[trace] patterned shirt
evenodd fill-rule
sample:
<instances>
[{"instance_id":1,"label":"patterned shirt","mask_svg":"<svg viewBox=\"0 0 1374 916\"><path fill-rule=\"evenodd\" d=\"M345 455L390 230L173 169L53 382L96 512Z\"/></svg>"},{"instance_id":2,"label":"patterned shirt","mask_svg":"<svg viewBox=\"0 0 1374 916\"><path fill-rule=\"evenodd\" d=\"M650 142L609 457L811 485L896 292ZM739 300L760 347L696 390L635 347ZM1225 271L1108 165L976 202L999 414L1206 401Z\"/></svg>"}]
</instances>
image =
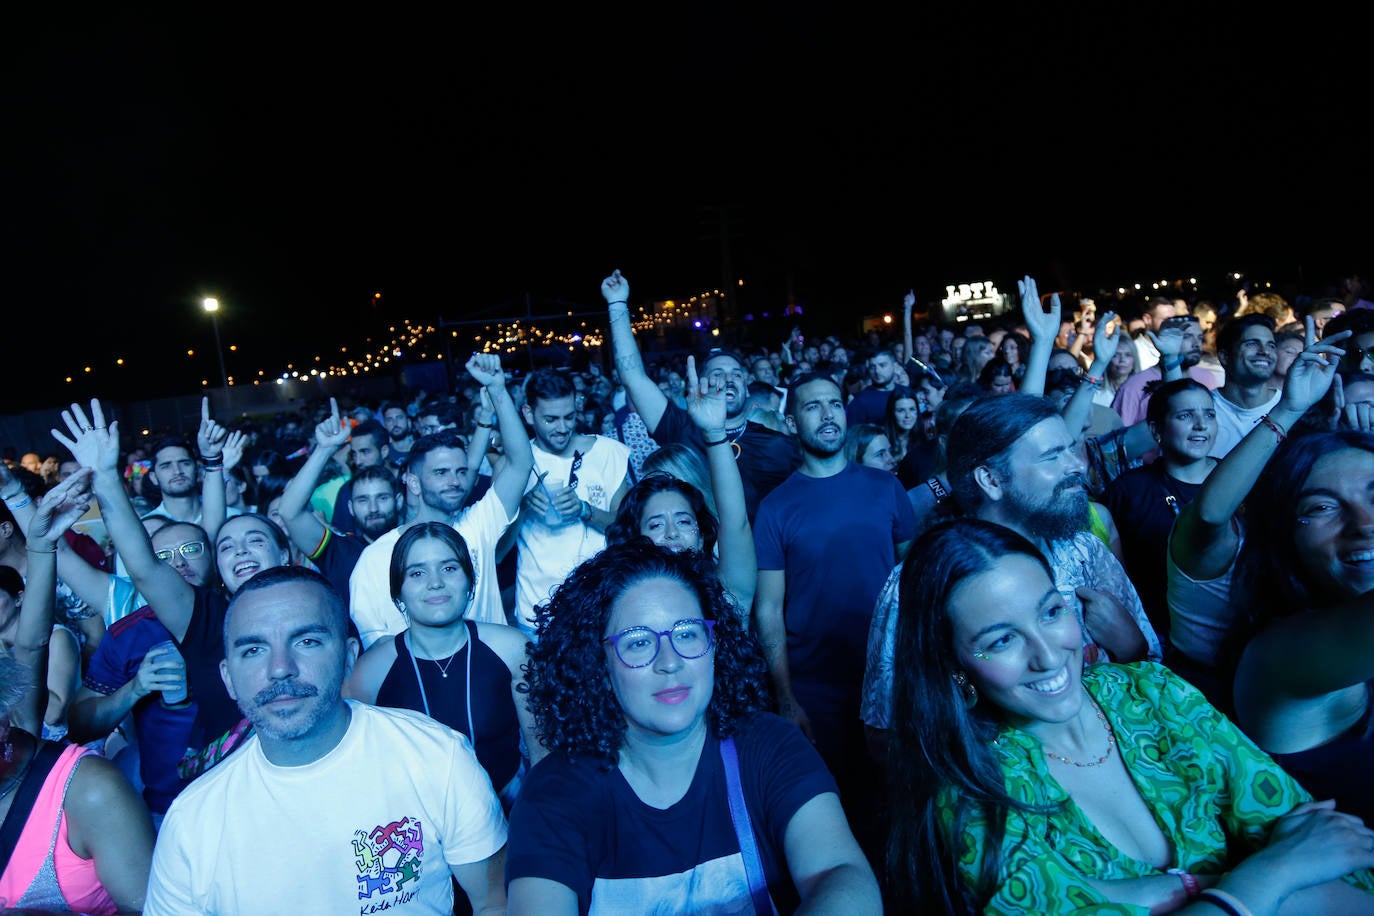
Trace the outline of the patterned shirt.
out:
<instances>
[{"instance_id":1,"label":"patterned shirt","mask_svg":"<svg viewBox=\"0 0 1374 916\"><path fill-rule=\"evenodd\" d=\"M1067 539L1051 543L1047 558L1054 576L1054 584L1068 606L1074 609L1081 625L1083 620L1081 603L1075 589L1085 586L1110 594L1126 608L1146 639L1148 660L1159 661L1162 657L1161 645L1134 587L1121 564L1099 538L1083 530ZM900 564L891 572L878 597L869 630L860 714L865 724L878 729L890 728L893 689L895 645L899 603L899 585L902 568ZM1088 643L1089 634L1084 628L1085 662L1097 661L1104 654Z\"/></svg>"},{"instance_id":2,"label":"patterned shirt","mask_svg":"<svg viewBox=\"0 0 1374 916\"><path fill-rule=\"evenodd\" d=\"M1265 845L1274 820L1312 797L1191 686L1160 665L1146 662L1128 665L1100 664L1084 670L1083 683L1110 722L1125 765L1143 799L1173 849L1175 866L1196 875L1220 875ZM1106 840L1050 773L1039 741L1028 733L1005 725L996 740L1008 794L1032 806L1054 806L1048 813L1009 811L1003 843L999 888L987 906L986 913L1148 913L1147 908L1107 902L1086 879L1117 880L1159 875L1160 869L1127 856ZM974 809L968 817L960 845L960 870L965 882L976 883L986 822ZM949 789L940 805L944 829L950 832L955 815ZM1374 893L1374 874L1364 869L1345 880Z\"/></svg>"}]
</instances>

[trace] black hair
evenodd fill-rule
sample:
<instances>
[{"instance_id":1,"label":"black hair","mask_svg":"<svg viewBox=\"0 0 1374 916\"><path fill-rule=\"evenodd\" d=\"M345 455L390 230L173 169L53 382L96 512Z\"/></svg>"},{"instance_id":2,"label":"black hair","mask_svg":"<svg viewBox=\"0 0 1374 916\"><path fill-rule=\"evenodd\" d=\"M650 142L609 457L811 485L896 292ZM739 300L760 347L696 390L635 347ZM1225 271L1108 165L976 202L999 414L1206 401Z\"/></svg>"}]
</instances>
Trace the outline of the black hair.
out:
<instances>
[{"instance_id":1,"label":"black hair","mask_svg":"<svg viewBox=\"0 0 1374 916\"><path fill-rule=\"evenodd\" d=\"M437 522L422 522L410 526L398 539L392 551L389 570L391 595L394 601L400 598L409 551L416 542L423 539L433 539L441 542L452 550L468 579L470 591L476 585L476 575L467 541L450 525Z\"/></svg>"},{"instance_id":2,"label":"black hair","mask_svg":"<svg viewBox=\"0 0 1374 916\"><path fill-rule=\"evenodd\" d=\"M550 369L541 369L532 373L525 382L524 389L526 403L533 409L537 401L549 401L572 397L577 393L572 381L563 374Z\"/></svg>"},{"instance_id":3,"label":"black hair","mask_svg":"<svg viewBox=\"0 0 1374 916\"><path fill-rule=\"evenodd\" d=\"M155 442L148 452L152 463L152 470L156 470L158 452L167 448L179 448L185 450L190 458L194 461L199 459L199 454L193 442L184 436L164 436Z\"/></svg>"},{"instance_id":4,"label":"black hair","mask_svg":"<svg viewBox=\"0 0 1374 916\"><path fill-rule=\"evenodd\" d=\"M802 386L818 381L822 381L835 387L843 398L843 388L829 374L810 372L802 375L796 379L791 381L789 385L789 395L786 401L784 411L786 415L795 418L797 399L796 394Z\"/></svg>"},{"instance_id":5,"label":"black hair","mask_svg":"<svg viewBox=\"0 0 1374 916\"><path fill-rule=\"evenodd\" d=\"M407 453L405 468L409 473L416 473L416 469L424 460L431 451L441 448L455 449L466 452L466 445L460 433L454 429L446 429L438 432L417 438Z\"/></svg>"},{"instance_id":6,"label":"black hair","mask_svg":"<svg viewBox=\"0 0 1374 916\"><path fill-rule=\"evenodd\" d=\"M360 423L351 429L350 439L367 436L371 437L379 449L389 444L390 440L390 434L382 423L374 419L370 419Z\"/></svg>"},{"instance_id":7,"label":"black hair","mask_svg":"<svg viewBox=\"0 0 1374 916\"><path fill-rule=\"evenodd\" d=\"M1008 812L1042 810L1015 800L1006 792L1002 768L994 743L999 723L999 712L989 701L970 705L957 678L965 675L955 652L949 605L956 591L971 579L993 570L1005 557L1021 555L1036 561L1052 583L1054 574L1042 554L1025 538L1008 528L975 519L957 519L935 525L916 540L902 565L894 657L903 661L895 667L888 751L891 818L887 869L893 901L899 912L980 913L996 891L1002 864L1001 850ZM974 814L981 814L987 824L976 864L978 879L972 888L961 880L958 863L967 839L965 828ZM950 830L943 829L942 818L952 815Z\"/></svg>"},{"instance_id":8,"label":"black hair","mask_svg":"<svg viewBox=\"0 0 1374 916\"><path fill-rule=\"evenodd\" d=\"M1007 454L1014 444L1033 427L1043 421L1061 415L1047 399L1033 395L1013 393L998 397L985 397L973 402L953 424L946 444L947 474L954 495L966 511L971 511L983 502L982 490L973 478L977 467L988 465L1002 478L1007 478L1011 472Z\"/></svg>"},{"instance_id":9,"label":"black hair","mask_svg":"<svg viewBox=\"0 0 1374 916\"><path fill-rule=\"evenodd\" d=\"M1212 392L1199 382L1187 377L1177 380L1160 384L1150 390L1150 399L1147 406L1145 418L1148 424L1155 429L1162 427L1171 408L1171 401L1177 395L1186 391L1200 391L1212 398Z\"/></svg>"},{"instance_id":10,"label":"black hair","mask_svg":"<svg viewBox=\"0 0 1374 916\"><path fill-rule=\"evenodd\" d=\"M666 578L682 584L700 604L703 619L714 620L714 688L706 713L707 724L718 737L730 737L747 717L768 707L767 668L760 647L743 616L721 584L708 559L698 552L665 550L642 536L607 548L573 570L547 602L536 609L538 640L528 645L527 690L539 740L552 753L591 760L607 771L616 765L627 727L624 712L612 689L608 665L619 663L604 641L613 606L629 587L647 579Z\"/></svg>"},{"instance_id":11,"label":"black hair","mask_svg":"<svg viewBox=\"0 0 1374 916\"><path fill-rule=\"evenodd\" d=\"M620 505L615 519L605 532L607 545L617 545L641 536L640 529L643 514L649 500L658 493L673 492L681 494L687 501L696 519L702 542L701 552L708 557L713 555L718 535L719 523L707 504L704 495L693 485L664 473L648 473L627 492Z\"/></svg>"},{"instance_id":12,"label":"black hair","mask_svg":"<svg viewBox=\"0 0 1374 916\"><path fill-rule=\"evenodd\" d=\"M1293 531L1298 527L1298 498L1316 463L1325 456L1350 447L1374 453L1374 434L1350 430L1307 434L1286 440L1271 458L1245 501L1246 537L1238 557L1233 578L1233 606L1251 609L1253 627L1260 628L1271 619L1314 607L1325 606L1344 597L1323 592L1312 579L1298 551Z\"/></svg>"},{"instance_id":13,"label":"black hair","mask_svg":"<svg viewBox=\"0 0 1374 916\"><path fill-rule=\"evenodd\" d=\"M1251 327L1259 326L1268 329L1272 334L1275 329L1274 320L1268 316L1260 313L1251 313L1231 319L1221 326L1217 332L1216 341L1217 354L1224 356L1229 360L1232 351L1238 344L1244 331Z\"/></svg>"},{"instance_id":14,"label":"black hair","mask_svg":"<svg viewBox=\"0 0 1374 916\"><path fill-rule=\"evenodd\" d=\"M248 594L288 583L299 582L316 587L324 598L331 622L335 627L336 636L346 637L349 630L349 617L343 600L323 575L309 568L286 565L263 570L256 574L239 588L230 601L224 617L223 636L225 647L229 647L228 629L234 607Z\"/></svg>"}]
</instances>

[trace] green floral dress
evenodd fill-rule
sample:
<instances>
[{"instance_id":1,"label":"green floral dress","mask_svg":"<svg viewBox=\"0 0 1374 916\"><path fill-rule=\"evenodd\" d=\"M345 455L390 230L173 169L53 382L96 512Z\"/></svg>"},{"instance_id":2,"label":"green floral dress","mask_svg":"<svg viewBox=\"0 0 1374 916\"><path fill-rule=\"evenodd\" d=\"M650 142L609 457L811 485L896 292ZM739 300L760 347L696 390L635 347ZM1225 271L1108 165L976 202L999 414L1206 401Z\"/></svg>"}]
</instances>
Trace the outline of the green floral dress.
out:
<instances>
[{"instance_id":1,"label":"green floral dress","mask_svg":"<svg viewBox=\"0 0 1374 916\"><path fill-rule=\"evenodd\" d=\"M1085 668L1083 682L1104 712L1116 736L1124 764L1175 853L1175 866L1199 875L1220 875L1265 844L1273 821L1311 796L1190 685L1159 664L1146 662L1128 665L1100 664ZM1003 914L1145 914L1147 908L1107 902L1085 879L1112 880L1160 875L1159 869L1126 856L1107 841L1050 774L1038 740L1022 730L1004 726L997 739L1008 793L1018 801L1052 809L1046 814L1011 811L1008 815L999 888L984 912ZM959 844L961 874L970 887L976 884L986 822L976 812L969 817ZM1374 894L1374 874L1363 870L1345 879ZM942 805L945 832L953 831L952 795Z\"/></svg>"}]
</instances>

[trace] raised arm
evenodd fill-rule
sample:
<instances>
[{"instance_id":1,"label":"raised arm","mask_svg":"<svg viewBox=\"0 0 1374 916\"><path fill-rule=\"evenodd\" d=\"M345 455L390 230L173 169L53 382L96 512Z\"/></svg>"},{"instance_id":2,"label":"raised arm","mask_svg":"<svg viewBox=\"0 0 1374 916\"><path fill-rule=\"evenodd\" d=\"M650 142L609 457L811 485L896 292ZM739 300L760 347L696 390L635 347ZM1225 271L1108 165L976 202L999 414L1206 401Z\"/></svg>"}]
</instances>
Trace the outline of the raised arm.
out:
<instances>
[{"instance_id":1,"label":"raised arm","mask_svg":"<svg viewBox=\"0 0 1374 916\"><path fill-rule=\"evenodd\" d=\"M211 418L208 396L202 398L201 421L197 437L197 443L201 456L203 468L202 483L202 526L208 535L208 543L213 544L226 517L225 470L224 448L229 434L227 430Z\"/></svg>"},{"instance_id":2,"label":"raised arm","mask_svg":"<svg viewBox=\"0 0 1374 916\"><path fill-rule=\"evenodd\" d=\"M1031 336L1032 344L1026 365L1026 369L1018 390L1023 393L1038 395L1043 395L1049 361L1059 329L1062 308L1058 293L1051 294L1048 312L1042 306L1036 281L1027 274L1018 284L1024 321Z\"/></svg>"},{"instance_id":3,"label":"raised arm","mask_svg":"<svg viewBox=\"0 0 1374 916\"><path fill-rule=\"evenodd\" d=\"M488 394L494 407L505 453L506 461L493 477L492 487L502 502L508 517L513 519L519 510L533 464L533 456L529 438L519 413L506 387L499 356L492 354L474 354L466 364L466 369Z\"/></svg>"},{"instance_id":4,"label":"raised arm","mask_svg":"<svg viewBox=\"0 0 1374 916\"><path fill-rule=\"evenodd\" d=\"M1211 579L1221 575L1233 560L1239 542L1233 519L1283 438L1265 423L1258 423L1225 457L1208 477L1195 498L1183 511L1175 523L1172 552L1179 569L1194 579ZM1317 344L1313 322L1307 319L1307 346L1290 367L1279 403L1269 414L1269 421L1285 434L1310 407L1320 401L1330 387L1342 352L1338 347L1348 333ZM1323 362L1323 355L1332 356L1329 362Z\"/></svg>"},{"instance_id":5,"label":"raised arm","mask_svg":"<svg viewBox=\"0 0 1374 916\"><path fill-rule=\"evenodd\" d=\"M912 321L912 312L916 299L913 287L903 298L903 337L904 351L908 360L914 356Z\"/></svg>"},{"instance_id":6,"label":"raised arm","mask_svg":"<svg viewBox=\"0 0 1374 916\"><path fill-rule=\"evenodd\" d=\"M617 372L630 400L651 434L655 431L667 407L667 398L645 371L643 361L635 340L629 308L629 284L618 269L601 283L601 292L607 303L611 339Z\"/></svg>"},{"instance_id":7,"label":"raised arm","mask_svg":"<svg viewBox=\"0 0 1374 916\"><path fill-rule=\"evenodd\" d=\"M318 424L314 433L314 448L300 469L283 490L278 510L296 547L309 556L320 547L325 535L325 526L309 508L309 500L321 475L337 450L347 442L350 428L342 421L336 399L330 398L330 416Z\"/></svg>"},{"instance_id":8,"label":"raised arm","mask_svg":"<svg viewBox=\"0 0 1374 916\"><path fill-rule=\"evenodd\" d=\"M744 486L732 446L725 433L726 407L723 382L698 378L694 357L687 358L686 379L687 411L694 424L702 431L705 440L710 477L719 517L717 573L722 583L731 594L746 619L752 606L758 576L754 540L746 509Z\"/></svg>"},{"instance_id":9,"label":"raised arm","mask_svg":"<svg viewBox=\"0 0 1374 916\"><path fill-rule=\"evenodd\" d=\"M479 389L479 408L475 427L469 440L466 455L468 471L465 480L465 492L472 492L480 475L481 466L496 427L497 416L486 387ZM497 471L493 465L493 475Z\"/></svg>"},{"instance_id":10,"label":"raised arm","mask_svg":"<svg viewBox=\"0 0 1374 916\"><path fill-rule=\"evenodd\" d=\"M78 462L94 471L92 489L100 506L105 526L133 581L161 622L179 642L185 636L194 607L195 590L169 565L156 558L147 535L124 488L118 469L118 422L113 421L106 425L103 410L97 400L91 400L91 419L79 405L74 403L61 414L70 436L53 428L52 435L70 451Z\"/></svg>"},{"instance_id":11,"label":"raised arm","mask_svg":"<svg viewBox=\"0 0 1374 916\"><path fill-rule=\"evenodd\" d=\"M1160 354L1159 366L1164 383L1175 381L1183 378L1185 374L1182 367L1183 330L1178 327L1161 328L1159 333L1147 330L1146 334Z\"/></svg>"},{"instance_id":12,"label":"raised arm","mask_svg":"<svg viewBox=\"0 0 1374 916\"><path fill-rule=\"evenodd\" d=\"M67 544L64 538L55 541L57 549L57 576L62 581L103 620L109 616L109 594L110 574L90 564ZM0 493L20 529L27 538L37 506L4 464L0 461Z\"/></svg>"},{"instance_id":13,"label":"raised arm","mask_svg":"<svg viewBox=\"0 0 1374 916\"><path fill-rule=\"evenodd\" d=\"M56 598L56 543L75 520L90 507L90 471L82 471L72 475L48 492L39 503L31 522L29 535L26 540L27 566L24 595L12 649L14 658L33 672L34 684L11 714L13 724L35 735L40 735L48 696L47 685L48 644L51 636Z\"/></svg>"},{"instance_id":14,"label":"raised arm","mask_svg":"<svg viewBox=\"0 0 1374 916\"><path fill-rule=\"evenodd\" d=\"M1102 387L1110 364L1118 349L1122 332L1121 325L1114 312L1107 311L1098 325L1094 343L1093 360L1084 379L1062 412L1065 423L1074 436L1089 422L1095 392Z\"/></svg>"}]
</instances>

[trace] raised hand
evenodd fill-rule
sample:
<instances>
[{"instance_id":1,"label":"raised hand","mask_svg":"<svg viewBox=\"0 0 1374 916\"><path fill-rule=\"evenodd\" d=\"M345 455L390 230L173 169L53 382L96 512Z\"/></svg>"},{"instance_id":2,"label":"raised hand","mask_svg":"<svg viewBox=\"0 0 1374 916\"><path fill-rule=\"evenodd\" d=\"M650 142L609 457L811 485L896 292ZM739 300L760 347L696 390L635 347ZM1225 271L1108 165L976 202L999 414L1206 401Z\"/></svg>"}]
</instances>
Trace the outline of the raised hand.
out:
<instances>
[{"instance_id":1,"label":"raised hand","mask_svg":"<svg viewBox=\"0 0 1374 916\"><path fill-rule=\"evenodd\" d=\"M203 459L214 459L221 456L229 431L211 418L208 396L202 398L201 421L197 436L197 445Z\"/></svg>"},{"instance_id":2,"label":"raised hand","mask_svg":"<svg viewBox=\"0 0 1374 916\"><path fill-rule=\"evenodd\" d=\"M70 437L55 429L49 430L55 439L69 450L81 465L98 471L107 470L118 471L119 443L117 421L106 424L103 411L97 399L92 399L90 403L91 415L89 419L79 404L73 403L60 415L70 433Z\"/></svg>"},{"instance_id":3,"label":"raised hand","mask_svg":"<svg viewBox=\"0 0 1374 916\"><path fill-rule=\"evenodd\" d=\"M495 354L486 354L474 353L465 365L470 376L485 388L504 384L504 376L499 356Z\"/></svg>"},{"instance_id":4,"label":"raised hand","mask_svg":"<svg viewBox=\"0 0 1374 916\"><path fill-rule=\"evenodd\" d=\"M242 431L234 430L227 435L222 452L226 472L239 465L242 459L247 441L247 437Z\"/></svg>"},{"instance_id":5,"label":"raised hand","mask_svg":"<svg viewBox=\"0 0 1374 916\"><path fill-rule=\"evenodd\" d=\"M602 294L608 304L624 304L628 306L628 302L630 291L628 281L624 278L619 269L615 269L610 276L603 280L601 287Z\"/></svg>"},{"instance_id":6,"label":"raised hand","mask_svg":"<svg viewBox=\"0 0 1374 916\"><path fill-rule=\"evenodd\" d=\"M903 296L903 308L908 311L912 309L916 301L916 297L913 289Z\"/></svg>"},{"instance_id":7,"label":"raised hand","mask_svg":"<svg viewBox=\"0 0 1374 916\"><path fill-rule=\"evenodd\" d=\"M1018 284L1024 321L1034 343L1043 345L1047 341L1051 346L1059 333L1062 309L1058 293L1052 294L1049 301L1049 312L1042 308L1037 282L1027 274Z\"/></svg>"},{"instance_id":8,"label":"raised hand","mask_svg":"<svg viewBox=\"0 0 1374 916\"><path fill-rule=\"evenodd\" d=\"M1161 362L1171 361L1181 354L1184 341L1183 331L1181 327L1164 327L1157 333L1147 330L1147 335L1160 354Z\"/></svg>"},{"instance_id":9,"label":"raised hand","mask_svg":"<svg viewBox=\"0 0 1374 916\"><path fill-rule=\"evenodd\" d=\"M30 545L41 545L45 548L54 545L62 536L89 508L94 497L91 491L91 485L94 472L91 468L82 468L53 487L38 503L27 534L27 540Z\"/></svg>"},{"instance_id":10,"label":"raised hand","mask_svg":"<svg viewBox=\"0 0 1374 916\"><path fill-rule=\"evenodd\" d=\"M347 423L342 421L336 399L331 397L330 402L330 416L317 425L314 434L314 441L318 449L327 450L331 453L342 445L348 440L351 430Z\"/></svg>"},{"instance_id":11,"label":"raised hand","mask_svg":"<svg viewBox=\"0 0 1374 916\"><path fill-rule=\"evenodd\" d=\"M1094 363L1105 365L1110 363L1118 351L1122 334L1122 327L1120 322L1116 320L1116 313L1112 311L1106 311L1103 315L1093 336L1092 350Z\"/></svg>"},{"instance_id":12,"label":"raised hand","mask_svg":"<svg viewBox=\"0 0 1374 916\"><path fill-rule=\"evenodd\" d=\"M1330 388L1345 351L1339 345L1351 336L1352 331L1346 331L1326 337L1318 343L1312 318L1308 317L1306 321L1306 346L1290 366L1284 383L1280 406L1299 415L1305 412L1322 398Z\"/></svg>"},{"instance_id":13,"label":"raised hand","mask_svg":"<svg viewBox=\"0 0 1374 916\"><path fill-rule=\"evenodd\" d=\"M724 379L699 379L696 370L695 358L688 355L686 373L686 409L693 423L713 440L723 437L726 423L727 409Z\"/></svg>"}]
</instances>

